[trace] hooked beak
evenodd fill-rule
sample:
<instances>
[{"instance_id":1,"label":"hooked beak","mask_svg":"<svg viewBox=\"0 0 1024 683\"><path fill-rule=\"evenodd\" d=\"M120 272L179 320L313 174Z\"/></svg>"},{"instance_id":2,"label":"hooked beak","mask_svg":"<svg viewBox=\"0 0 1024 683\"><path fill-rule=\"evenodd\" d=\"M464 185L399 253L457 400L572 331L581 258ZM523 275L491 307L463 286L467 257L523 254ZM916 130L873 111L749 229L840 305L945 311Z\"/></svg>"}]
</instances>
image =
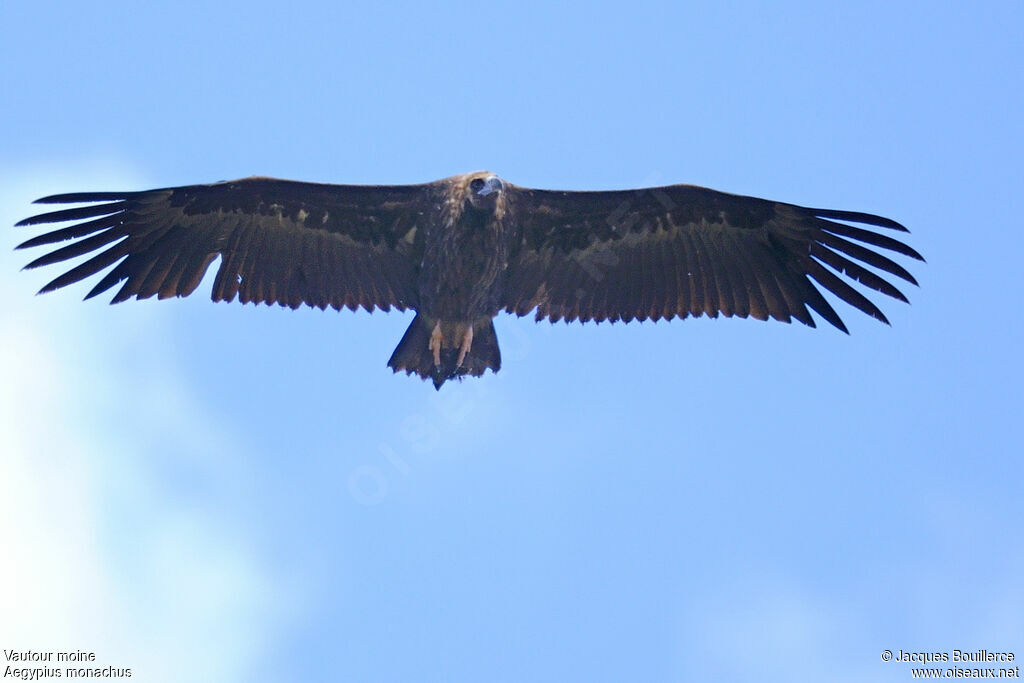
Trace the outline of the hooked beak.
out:
<instances>
[{"instance_id":1,"label":"hooked beak","mask_svg":"<svg viewBox=\"0 0 1024 683\"><path fill-rule=\"evenodd\" d=\"M487 196L502 189L502 183L497 177L491 176L485 180L485 185L476 193L480 196Z\"/></svg>"}]
</instances>

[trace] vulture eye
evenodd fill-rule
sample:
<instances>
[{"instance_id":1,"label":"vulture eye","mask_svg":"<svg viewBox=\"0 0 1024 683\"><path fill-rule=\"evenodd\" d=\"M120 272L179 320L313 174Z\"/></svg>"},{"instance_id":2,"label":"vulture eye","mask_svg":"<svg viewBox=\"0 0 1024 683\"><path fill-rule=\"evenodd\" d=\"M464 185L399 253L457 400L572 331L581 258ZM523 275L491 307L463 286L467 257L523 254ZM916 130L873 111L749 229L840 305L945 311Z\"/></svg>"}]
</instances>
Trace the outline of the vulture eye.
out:
<instances>
[{"instance_id":1,"label":"vulture eye","mask_svg":"<svg viewBox=\"0 0 1024 683\"><path fill-rule=\"evenodd\" d=\"M474 191L478 191L484 187L485 183L483 179L479 178L476 178L471 181L470 188Z\"/></svg>"}]
</instances>

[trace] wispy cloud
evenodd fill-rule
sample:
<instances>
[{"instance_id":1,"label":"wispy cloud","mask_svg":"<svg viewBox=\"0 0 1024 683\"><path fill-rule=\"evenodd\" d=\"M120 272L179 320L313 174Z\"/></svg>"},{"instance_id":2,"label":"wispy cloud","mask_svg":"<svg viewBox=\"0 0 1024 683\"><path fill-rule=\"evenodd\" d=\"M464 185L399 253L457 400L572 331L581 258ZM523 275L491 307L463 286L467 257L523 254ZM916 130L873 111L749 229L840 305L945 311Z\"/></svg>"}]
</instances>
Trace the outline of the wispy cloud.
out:
<instances>
[{"instance_id":1,"label":"wispy cloud","mask_svg":"<svg viewBox=\"0 0 1024 683\"><path fill-rule=\"evenodd\" d=\"M5 312L0 324L0 407L6 423L0 437L0 515L5 552L0 570L0 640L6 648L60 651L82 649L97 652L97 666L132 667L135 677L146 681L183 680L202 670L205 680L251 680L253 656L283 625L294 597L282 592L258 556L258 542L249 529L209 505L183 503L182 481L166 482L147 455L157 446L177 453L191 474L206 479L208 488L228 487L233 466L243 455L238 437L220 426L174 365L161 322L140 305L130 317L96 316L97 307L83 306L73 292L36 299L30 295L47 274L19 273L27 254L10 249L27 235L4 226L0 264L0 285L5 293ZM9 226L24 214L32 197L83 187L139 188L145 181L110 165L0 172L0 225ZM152 349L154 363L131 363L141 349Z\"/></svg>"}]
</instances>

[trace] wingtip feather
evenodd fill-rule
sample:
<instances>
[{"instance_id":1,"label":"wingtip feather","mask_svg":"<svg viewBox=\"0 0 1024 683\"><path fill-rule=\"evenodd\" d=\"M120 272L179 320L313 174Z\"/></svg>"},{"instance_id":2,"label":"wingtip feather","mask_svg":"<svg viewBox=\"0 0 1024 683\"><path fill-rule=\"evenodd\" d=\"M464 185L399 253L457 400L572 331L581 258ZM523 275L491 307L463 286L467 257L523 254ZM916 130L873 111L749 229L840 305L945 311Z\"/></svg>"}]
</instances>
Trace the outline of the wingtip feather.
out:
<instances>
[{"instance_id":1,"label":"wingtip feather","mask_svg":"<svg viewBox=\"0 0 1024 683\"><path fill-rule=\"evenodd\" d=\"M123 200L136 193L130 192L81 192L79 193L66 193L50 195L34 200L33 204L83 203L106 201L116 201Z\"/></svg>"},{"instance_id":2,"label":"wingtip feather","mask_svg":"<svg viewBox=\"0 0 1024 683\"><path fill-rule=\"evenodd\" d=\"M879 227L883 227L910 234L909 230L899 222L885 217L873 214L858 212L815 208L810 210L816 217L843 220L871 225Z\"/></svg>"}]
</instances>

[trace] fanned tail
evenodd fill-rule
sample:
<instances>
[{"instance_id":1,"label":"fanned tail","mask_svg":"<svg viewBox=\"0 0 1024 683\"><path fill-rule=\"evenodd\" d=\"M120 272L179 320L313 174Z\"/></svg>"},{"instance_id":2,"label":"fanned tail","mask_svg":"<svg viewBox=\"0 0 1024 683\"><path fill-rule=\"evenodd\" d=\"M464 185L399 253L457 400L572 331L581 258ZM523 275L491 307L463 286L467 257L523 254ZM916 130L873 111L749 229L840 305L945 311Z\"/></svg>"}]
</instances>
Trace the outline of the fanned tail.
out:
<instances>
[{"instance_id":1,"label":"fanned tail","mask_svg":"<svg viewBox=\"0 0 1024 683\"><path fill-rule=\"evenodd\" d=\"M490 319L474 324L472 344L461 366L457 365L459 350L456 346L443 346L440 353L440 365L435 366L433 353L430 347L431 334L435 323L418 312L387 363L395 372L404 371L408 374L416 374L425 380L430 379L438 390L449 379L461 379L464 375L481 376L489 368L496 373L501 367L500 351L493 323Z\"/></svg>"}]
</instances>

